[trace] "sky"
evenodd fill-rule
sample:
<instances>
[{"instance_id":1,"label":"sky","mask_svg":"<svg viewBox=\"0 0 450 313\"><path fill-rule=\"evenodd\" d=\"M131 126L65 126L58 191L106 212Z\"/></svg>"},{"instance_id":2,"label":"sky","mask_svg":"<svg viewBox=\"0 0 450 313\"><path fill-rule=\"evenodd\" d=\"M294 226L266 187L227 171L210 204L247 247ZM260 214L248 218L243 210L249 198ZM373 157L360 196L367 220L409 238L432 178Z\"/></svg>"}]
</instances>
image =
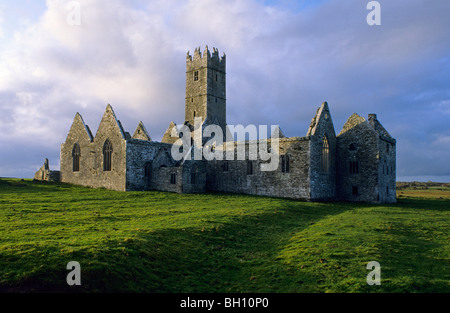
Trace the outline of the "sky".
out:
<instances>
[{"instance_id":1,"label":"sky","mask_svg":"<svg viewBox=\"0 0 450 313\"><path fill-rule=\"evenodd\" d=\"M141 119L153 139L159 141L172 120L179 125L184 122L185 77L186 53L196 48L215 47L227 58L227 120L229 124L279 125L286 136L305 136L318 107L327 100L337 134L353 112L366 117L371 113L376 113L380 122L397 141L397 181L450 181L450 28L448 24L450 1L434 0L379 0L381 25L368 25L367 18L371 11L366 0L323 0L319 1L259 0L81 0L77 1L55 0L1 0L0 5L0 177L32 178L45 159L49 159L51 169L59 170L60 146L65 140L76 113L80 113L95 135L106 105L110 103L126 131L133 133Z\"/></svg>"}]
</instances>

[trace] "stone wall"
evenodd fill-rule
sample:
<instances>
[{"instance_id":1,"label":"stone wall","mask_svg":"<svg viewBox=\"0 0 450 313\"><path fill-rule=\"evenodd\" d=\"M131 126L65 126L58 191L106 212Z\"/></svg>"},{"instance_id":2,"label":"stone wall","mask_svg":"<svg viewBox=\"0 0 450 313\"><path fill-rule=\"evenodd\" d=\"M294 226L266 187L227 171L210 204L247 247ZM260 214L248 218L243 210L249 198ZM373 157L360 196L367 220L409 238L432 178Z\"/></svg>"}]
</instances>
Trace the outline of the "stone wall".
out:
<instances>
[{"instance_id":1,"label":"stone wall","mask_svg":"<svg viewBox=\"0 0 450 313\"><path fill-rule=\"evenodd\" d=\"M377 132L378 136L377 140L379 161L378 172L378 186L379 202L386 203L392 203L396 202L396 141L384 128L378 120L376 114L369 114L368 121L372 128Z\"/></svg>"},{"instance_id":2,"label":"stone wall","mask_svg":"<svg viewBox=\"0 0 450 313\"><path fill-rule=\"evenodd\" d=\"M34 176L34 180L42 181L55 182L59 182L60 180L60 171L54 171L50 170L49 163L48 159L45 159L43 166L36 172Z\"/></svg>"},{"instance_id":3,"label":"stone wall","mask_svg":"<svg viewBox=\"0 0 450 313\"><path fill-rule=\"evenodd\" d=\"M376 132L364 118L354 113L349 119L341 132L337 138L337 151L338 161L337 168L338 178L337 182L338 190L338 195L341 200L367 202L379 202L378 177L379 150L378 143L378 136ZM356 162L352 167L352 162Z\"/></svg>"},{"instance_id":4,"label":"stone wall","mask_svg":"<svg viewBox=\"0 0 450 313\"><path fill-rule=\"evenodd\" d=\"M103 187L109 189L121 191L126 191L126 136L110 105L108 105L101 121L97 132L94 139L90 134L89 128L84 123L79 113L75 118L66 140L61 147L61 181L63 182L87 186L95 188ZM104 171L103 148L107 138L112 144L113 150L111 160L111 171ZM79 144L81 150L79 171L73 171L73 158L72 154L75 143Z\"/></svg>"},{"instance_id":5,"label":"stone wall","mask_svg":"<svg viewBox=\"0 0 450 313\"><path fill-rule=\"evenodd\" d=\"M310 199L309 176L309 138L305 137L295 137L291 138L279 138L280 158L278 164L278 168L274 171L261 171L260 168L262 162L258 154L258 159L253 161L248 161L248 141L246 144L246 160L237 160L237 156L234 161L208 161L206 165L207 169L207 181L206 188L210 191L216 191L259 195L303 199ZM282 160L281 156L289 155L289 172L283 172L281 164ZM252 162L252 174L247 173L247 162ZM228 170L224 170L224 163L228 162ZM235 142L235 152L238 144Z\"/></svg>"},{"instance_id":6,"label":"stone wall","mask_svg":"<svg viewBox=\"0 0 450 313\"><path fill-rule=\"evenodd\" d=\"M127 141L126 152L126 180L127 190L159 190L154 182L156 180L155 167L159 167L163 166L167 167L172 166L175 164L170 156L171 145L162 143L132 139ZM148 171L149 177L147 177L145 172L146 166L151 166Z\"/></svg>"},{"instance_id":7,"label":"stone wall","mask_svg":"<svg viewBox=\"0 0 450 313\"><path fill-rule=\"evenodd\" d=\"M154 169L152 179L152 190L165 191L170 192L183 193L183 181L182 177L183 173L183 167L158 167ZM172 175L175 175L175 181L171 182Z\"/></svg>"},{"instance_id":8,"label":"stone wall","mask_svg":"<svg viewBox=\"0 0 450 313\"><path fill-rule=\"evenodd\" d=\"M206 192L206 163L203 161L197 161L189 160L184 162L182 166L182 193L202 193Z\"/></svg>"},{"instance_id":9,"label":"stone wall","mask_svg":"<svg viewBox=\"0 0 450 313\"><path fill-rule=\"evenodd\" d=\"M331 200L336 198L336 137L330 111L327 102L324 102L317 112L311 123L310 127L307 134L310 138L310 178L311 200ZM328 151L329 152L325 155L324 151Z\"/></svg>"}]
</instances>

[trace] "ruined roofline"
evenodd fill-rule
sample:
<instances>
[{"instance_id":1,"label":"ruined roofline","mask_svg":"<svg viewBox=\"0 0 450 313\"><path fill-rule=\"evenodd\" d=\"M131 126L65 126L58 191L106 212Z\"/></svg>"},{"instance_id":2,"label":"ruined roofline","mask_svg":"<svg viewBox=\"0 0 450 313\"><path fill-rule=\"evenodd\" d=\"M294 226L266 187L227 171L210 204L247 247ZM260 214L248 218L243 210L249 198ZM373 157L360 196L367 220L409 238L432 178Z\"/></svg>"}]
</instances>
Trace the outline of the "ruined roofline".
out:
<instances>
[{"instance_id":1,"label":"ruined roofline","mask_svg":"<svg viewBox=\"0 0 450 313\"><path fill-rule=\"evenodd\" d=\"M165 146L168 148L170 148L173 144L161 142L155 141L149 141L132 138L131 138L127 140L127 143L144 146Z\"/></svg>"},{"instance_id":2,"label":"ruined roofline","mask_svg":"<svg viewBox=\"0 0 450 313\"><path fill-rule=\"evenodd\" d=\"M84 121L83 117L82 116L79 112L76 113L72 126L76 121L78 118L79 120L83 126L89 138L89 139L91 143L94 139L94 136L93 136L91 131L89 127Z\"/></svg>"},{"instance_id":3,"label":"ruined roofline","mask_svg":"<svg viewBox=\"0 0 450 313\"><path fill-rule=\"evenodd\" d=\"M328 118L331 122L333 125L332 121L331 114L328 103L326 100L316 111L316 115L312 118L307 134L307 136L311 136L316 134L320 119L321 119L324 112L328 114ZM333 126L333 131L334 129L334 124Z\"/></svg>"},{"instance_id":4,"label":"ruined roofline","mask_svg":"<svg viewBox=\"0 0 450 313\"><path fill-rule=\"evenodd\" d=\"M362 116L358 115L357 113L353 113L347 120L343 127L341 131L337 136L337 138L349 131L355 127L359 125L363 125L367 128L373 130L378 136L381 139L395 144L396 140L389 134L377 119L377 114L369 114L367 120Z\"/></svg>"},{"instance_id":5,"label":"ruined roofline","mask_svg":"<svg viewBox=\"0 0 450 313\"><path fill-rule=\"evenodd\" d=\"M202 55L201 49L200 47L196 48L195 48L193 56L192 55L191 56L189 51L188 51L186 56L187 62L193 62L197 60L204 60L205 58L204 59L205 55L207 61L213 60L221 64L225 65L226 57L225 53L224 52L222 57L219 57L219 52L217 48L213 48L213 53L210 52L207 45L206 46L206 47Z\"/></svg>"},{"instance_id":6,"label":"ruined roofline","mask_svg":"<svg viewBox=\"0 0 450 313\"><path fill-rule=\"evenodd\" d=\"M223 142L222 146L231 145L242 145L242 144L246 145L254 143L267 142L271 142L273 138L268 138L264 139L249 140L241 141L227 141ZM307 141L311 139L311 137L309 136L306 136L302 137L288 137L278 138L279 142L288 142L303 141ZM219 148L220 150L220 146L219 146L215 149Z\"/></svg>"},{"instance_id":7,"label":"ruined roofline","mask_svg":"<svg viewBox=\"0 0 450 313\"><path fill-rule=\"evenodd\" d=\"M372 113L368 115L368 121L371 126L379 133L381 139L383 139L389 141L394 141L395 143L395 140L390 134L377 119L377 115Z\"/></svg>"},{"instance_id":8,"label":"ruined roofline","mask_svg":"<svg viewBox=\"0 0 450 313\"><path fill-rule=\"evenodd\" d=\"M93 137L93 135L88 125L85 124L80 114L78 112L77 114L80 118L87 131L90 138L91 138L91 142L93 142L97 136L102 123L102 121L106 114L110 113L114 120L119 130L122 139L126 141L131 139L132 137L130 133L124 129L124 128L121 122L117 117L114 111L114 110L110 104L108 104L104 112L96 133ZM138 125L138 129L141 125L142 129L146 132L146 134L149 138L151 141L151 137L148 134L147 130L146 130L144 125L141 120Z\"/></svg>"},{"instance_id":9,"label":"ruined roofline","mask_svg":"<svg viewBox=\"0 0 450 313\"><path fill-rule=\"evenodd\" d=\"M131 138L132 139L136 139L143 140L152 141L152 139L149 134L143 122L141 121L140 121L137 126L133 135ZM140 137L142 138L139 138Z\"/></svg>"}]
</instances>

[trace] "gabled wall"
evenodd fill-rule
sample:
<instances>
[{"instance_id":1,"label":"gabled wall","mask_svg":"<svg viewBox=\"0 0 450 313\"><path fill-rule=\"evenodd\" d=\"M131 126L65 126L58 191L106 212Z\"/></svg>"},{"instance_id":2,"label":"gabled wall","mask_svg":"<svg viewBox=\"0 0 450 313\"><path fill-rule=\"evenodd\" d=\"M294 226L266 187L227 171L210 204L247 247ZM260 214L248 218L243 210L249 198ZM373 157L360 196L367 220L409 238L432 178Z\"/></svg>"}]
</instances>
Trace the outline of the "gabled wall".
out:
<instances>
[{"instance_id":1,"label":"gabled wall","mask_svg":"<svg viewBox=\"0 0 450 313\"><path fill-rule=\"evenodd\" d=\"M90 175L93 167L93 162L91 154L91 151L93 139L91 132L83 120L82 116L78 112L75 117L65 141L61 146L60 163L61 181L67 183L86 185L88 183L84 183L84 179ZM73 156L72 158L73 147L77 142L80 147L81 152L80 159L80 172L73 172Z\"/></svg>"},{"instance_id":2,"label":"gabled wall","mask_svg":"<svg viewBox=\"0 0 450 313\"><path fill-rule=\"evenodd\" d=\"M311 200L331 200L336 198L336 137L330 111L327 102L324 102L317 112L311 123L310 127L307 134L310 138L310 168ZM326 135L329 147L328 159L329 163L328 169L324 170L322 167L323 147L324 138Z\"/></svg>"},{"instance_id":3,"label":"gabled wall","mask_svg":"<svg viewBox=\"0 0 450 313\"><path fill-rule=\"evenodd\" d=\"M379 156L378 137L376 132L366 119L354 113L344 125L343 129L337 137L337 153L338 157L337 172L337 177L338 195L341 200L351 201L372 202L379 202L378 178L379 162ZM358 173L351 173L351 162L358 162ZM355 188L358 190L354 195Z\"/></svg>"},{"instance_id":4,"label":"gabled wall","mask_svg":"<svg viewBox=\"0 0 450 313\"><path fill-rule=\"evenodd\" d=\"M126 158L126 168L127 190L160 190L156 182L161 180L157 176L158 168L163 167L173 167L174 163L170 157L170 153L172 145L161 143L132 139L127 141ZM150 177L145 177L145 167L147 163L151 165ZM160 181L170 183L170 178L166 177Z\"/></svg>"},{"instance_id":5,"label":"gabled wall","mask_svg":"<svg viewBox=\"0 0 450 313\"><path fill-rule=\"evenodd\" d=\"M384 203L396 203L396 141L386 130L378 120L376 114L369 114L368 121L371 126L378 134L377 140L378 152L378 188L379 202Z\"/></svg>"},{"instance_id":6,"label":"gabled wall","mask_svg":"<svg viewBox=\"0 0 450 313\"><path fill-rule=\"evenodd\" d=\"M110 105L108 105L103 116L96 134L93 139L88 128L84 123L80 114L76 116L73 124L66 140L61 147L61 177L63 182L77 184L96 188L103 187L109 189L122 191L126 191L126 143L125 134ZM108 138L111 142L113 147L111 171L103 171L103 145ZM80 171L74 172L72 166L73 162L72 153L73 146L77 141L81 148L80 165Z\"/></svg>"}]
</instances>

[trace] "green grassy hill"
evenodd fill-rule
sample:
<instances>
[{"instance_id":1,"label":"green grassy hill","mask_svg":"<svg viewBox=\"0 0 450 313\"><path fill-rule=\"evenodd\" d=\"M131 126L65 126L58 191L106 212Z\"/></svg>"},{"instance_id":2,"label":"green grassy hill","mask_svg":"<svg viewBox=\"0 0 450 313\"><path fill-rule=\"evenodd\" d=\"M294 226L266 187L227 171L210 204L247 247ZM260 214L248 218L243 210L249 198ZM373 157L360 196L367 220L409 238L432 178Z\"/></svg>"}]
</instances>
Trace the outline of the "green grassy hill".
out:
<instances>
[{"instance_id":1,"label":"green grassy hill","mask_svg":"<svg viewBox=\"0 0 450 313\"><path fill-rule=\"evenodd\" d=\"M450 292L450 190L427 191L403 189L396 205L380 205L337 203L315 203L244 195L214 194L185 195L157 192L120 192L67 185L12 179L0 179L0 291L7 292L225 292ZM70 260L81 263L81 286L70 287L66 284L67 264ZM381 285L369 286L365 280L369 271L365 268L369 261L378 261L381 266Z\"/></svg>"}]
</instances>

